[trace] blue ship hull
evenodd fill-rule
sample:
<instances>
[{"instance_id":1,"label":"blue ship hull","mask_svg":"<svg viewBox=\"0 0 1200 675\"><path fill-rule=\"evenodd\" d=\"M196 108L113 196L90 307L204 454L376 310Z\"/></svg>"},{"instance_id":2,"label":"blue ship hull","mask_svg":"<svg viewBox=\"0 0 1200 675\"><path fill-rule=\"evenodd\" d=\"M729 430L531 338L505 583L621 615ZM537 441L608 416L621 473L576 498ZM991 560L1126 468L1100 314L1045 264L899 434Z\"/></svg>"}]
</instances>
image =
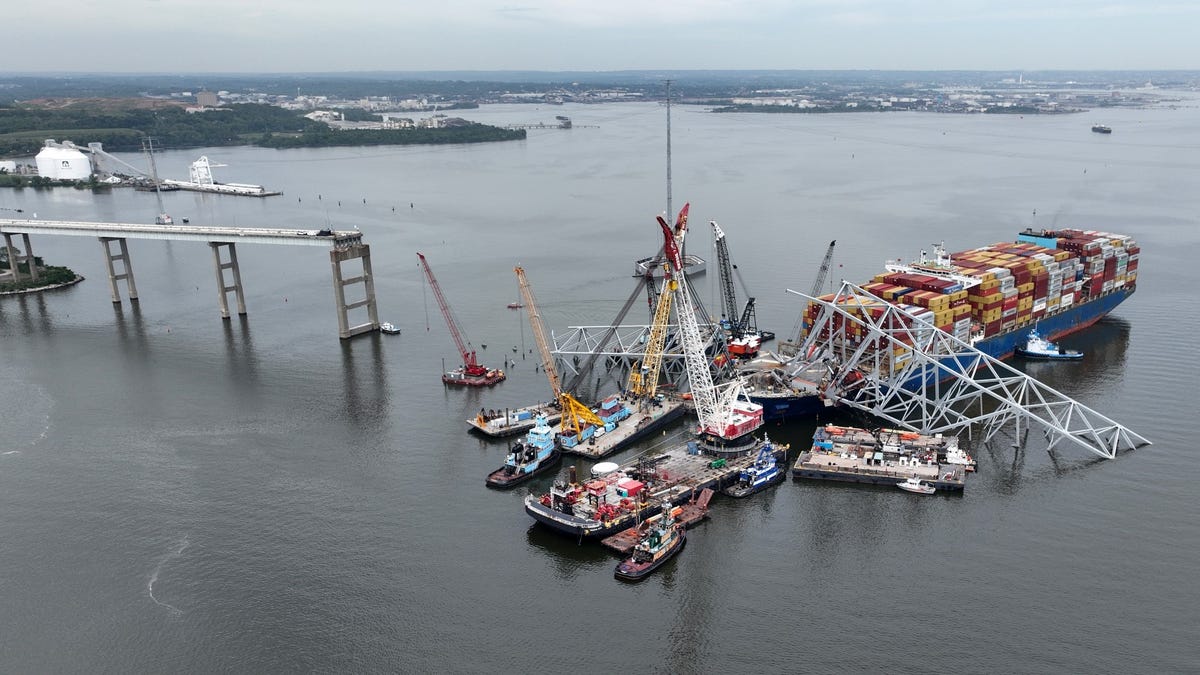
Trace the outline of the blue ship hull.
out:
<instances>
[{"instance_id":1,"label":"blue ship hull","mask_svg":"<svg viewBox=\"0 0 1200 675\"><path fill-rule=\"evenodd\" d=\"M1044 317L1037 322L1037 330L1051 342L1092 325L1108 314L1133 293L1136 287L1123 287L1059 313ZM780 397L760 396L751 394L750 400L763 406L765 420L779 420L812 417L825 407L821 398L815 395ZM1003 360L1012 357L1017 347L1022 346L1032 325L1028 324L983 340L975 345L978 350L995 358ZM904 383L906 388L914 389L920 386L919 380ZM946 363L952 367L952 360Z\"/></svg>"}]
</instances>

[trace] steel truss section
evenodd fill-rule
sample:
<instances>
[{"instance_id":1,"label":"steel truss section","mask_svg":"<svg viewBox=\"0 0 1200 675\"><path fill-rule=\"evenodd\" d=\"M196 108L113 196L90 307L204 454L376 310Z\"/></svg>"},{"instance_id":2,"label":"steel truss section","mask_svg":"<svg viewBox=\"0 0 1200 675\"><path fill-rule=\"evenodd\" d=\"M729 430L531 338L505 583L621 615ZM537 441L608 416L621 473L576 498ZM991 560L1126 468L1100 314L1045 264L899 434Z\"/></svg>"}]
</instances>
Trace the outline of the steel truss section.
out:
<instances>
[{"instance_id":1,"label":"steel truss section","mask_svg":"<svg viewBox=\"0 0 1200 675\"><path fill-rule=\"evenodd\" d=\"M793 293L819 304L821 309L800 346L797 359L790 365L794 373L817 368L826 373L819 386L825 399L844 404L924 434L953 432L980 424L986 442L1012 421L1019 435L1022 420L1042 427L1051 449L1062 440L1070 441L1104 458L1115 458L1118 452L1150 444L1148 440L1125 427L929 323L851 283L844 281L831 302L788 289Z\"/></svg>"},{"instance_id":2,"label":"steel truss section","mask_svg":"<svg viewBox=\"0 0 1200 675\"><path fill-rule=\"evenodd\" d=\"M564 335L553 334L551 338L554 346L552 352L560 372L579 376L581 366L592 354L598 352L603 361L603 368L622 382L627 381L629 371L644 359L651 327L647 325L620 325L614 326L571 326ZM688 390L687 371L677 324L670 324L661 369L662 381L680 391ZM725 354L725 333L716 324L703 324L700 331L709 336L707 354ZM731 378L733 361L726 359L719 364L715 375L719 380ZM609 332L614 332L605 345L604 339Z\"/></svg>"}]
</instances>

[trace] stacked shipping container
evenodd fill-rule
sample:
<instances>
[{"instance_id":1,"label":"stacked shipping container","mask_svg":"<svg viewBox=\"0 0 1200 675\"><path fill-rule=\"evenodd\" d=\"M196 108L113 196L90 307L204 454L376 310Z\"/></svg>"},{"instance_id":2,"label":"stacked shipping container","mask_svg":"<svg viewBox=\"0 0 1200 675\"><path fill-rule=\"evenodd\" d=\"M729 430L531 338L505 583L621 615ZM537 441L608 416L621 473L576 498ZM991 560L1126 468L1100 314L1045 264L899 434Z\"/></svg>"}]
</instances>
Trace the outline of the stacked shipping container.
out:
<instances>
[{"instance_id":1,"label":"stacked shipping container","mask_svg":"<svg viewBox=\"0 0 1200 675\"><path fill-rule=\"evenodd\" d=\"M1013 331L1116 290L1136 284L1140 248L1131 237L1103 232L1068 229L1036 233L1029 229L1013 243L1004 242L951 254L952 273L975 281L965 283L914 267L911 271L880 274L862 288L886 301L906 308L938 328L968 343L974 337L988 338ZM850 343L860 343L866 332L860 325L835 319L828 331L840 334ZM885 307L866 302L847 309L857 315L881 316ZM821 306L810 302L804 316L805 334L819 316ZM832 302L833 293L820 299Z\"/></svg>"}]
</instances>

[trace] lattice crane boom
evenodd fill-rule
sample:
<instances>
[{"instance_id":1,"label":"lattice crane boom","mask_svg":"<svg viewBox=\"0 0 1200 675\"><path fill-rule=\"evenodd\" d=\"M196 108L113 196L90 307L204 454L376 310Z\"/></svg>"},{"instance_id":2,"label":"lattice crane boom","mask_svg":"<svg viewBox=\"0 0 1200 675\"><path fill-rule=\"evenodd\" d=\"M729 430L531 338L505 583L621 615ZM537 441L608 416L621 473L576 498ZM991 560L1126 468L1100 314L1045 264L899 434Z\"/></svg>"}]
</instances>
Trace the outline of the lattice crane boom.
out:
<instances>
[{"instance_id":1,"label":"lattice crane boom","mask_svg":"<svg viewBox=\"0 0 1200 675\"><path fill-rule=\"evenodd\" d=\"M714 221L710 221L714 236L714 242L716 250L723 312L732 329L736 332L739 312L733 280L732 266L723 229Z\"/></svg>"},{"instance_id":2,"label":"lattice crane boom","mask_svg":"<svg viewBox=\"0 0 1200 675\"><path fill-rule=\"evenodd\" d=\"M469 344L457 322L425 257L419 251L417 255L432 289L453 338L463 361L464 369L466 374L476 376L486 373L486 368L478 364L475 350L469 348Z\"/></svg>"},{"instance_id":3,"label":"lattice crane boom","mask_svg":"<svg viewBox=\"0 0 1200 675\"><path fill-rule=\"evenodd\" d=\"M543 368L549 380L555 398L559 398L563 392L558 374L547 338L539 307L527 279L523 267L517 266L514 270L518 280L519 289L527 310L532 330L542 361Z\"/></svg>"},{"instance_id":4,"label":"lattice crane boom","mask_svg":"<svg viewBox=\"0 0 1200 675\"><path fill-rule=\"evenodd\" d=\"M585 422L601 427L605 423L589 408L562 389L538 305L523 268L518 266L513 269L517 277L520 291L529 316L530 323L542 360L542 364L550 383L555 398L558 402L562 411L561 428L564 432L571 429L578 437Z\"/></svg>"},{"instance_id":5,"label":"lattice crane boom","mask_svg":"<svg viewBox=\"0 0 1200 675\"><path fill-rule=\"evenodd\" d=\"M705 343L701 336L694 308L686 283L681 283L677 290L681 301L675 304L680 334L691 391L701 429L718 428L719 404L716 389L705 353ZM657 220L664 234L667 260L677 269L684 269L680 247L686 235L686 216L682 216L672 228L660 215Z\"/></svg>"},{"instance_id":6,"label":"lattice crane boom","mask_svg":"<svg viewBox=\"0 0 1200 675\"><path fill-rule=\"evenodd\" d=\"M664 282L663 289L659 296L642 363L630 369L629 389L636 396L654 397L656 393L665 349L665 341L668 330L672 298L679 285L672 274L672 263L667 260L664 264ZM647 283L653 283L652 279Z\"/></svg>"},{"instance_id":7,"label":"lattice crane boom","mask_svg":"<svg viewBox=\"0 0 1200 675\"><path fill-rule=\"evenodd\" d=\"M830 269L832 257L837 240L832 240L828 247L809 295L813 297L818 297ZM803 311L798 315L790 335L790 340L780 343L780 351L785 354L795 354L797 348L804 337L801 333L803 326Z\"/></svg>"}]
</instances>

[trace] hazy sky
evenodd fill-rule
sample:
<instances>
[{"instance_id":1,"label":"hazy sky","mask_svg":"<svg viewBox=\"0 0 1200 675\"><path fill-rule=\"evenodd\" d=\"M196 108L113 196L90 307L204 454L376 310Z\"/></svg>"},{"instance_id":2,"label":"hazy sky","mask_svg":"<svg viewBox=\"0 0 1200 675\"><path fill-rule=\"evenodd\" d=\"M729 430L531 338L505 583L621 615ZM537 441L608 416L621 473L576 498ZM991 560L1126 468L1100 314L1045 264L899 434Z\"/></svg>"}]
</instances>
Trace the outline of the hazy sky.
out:
<instances>
[{"instance_id":1,"label":"hazy sky","mask_svg":"<svg viewBox=\"0 0 1200 675\"><path fill-rule=\"evenodd\" d=\"M1200 1L1100 0L392 0L10 0L3 3L5 71L197 71L244 72L392 70L843 69L1200 69Z\"/></svg>"}]
</instances>

